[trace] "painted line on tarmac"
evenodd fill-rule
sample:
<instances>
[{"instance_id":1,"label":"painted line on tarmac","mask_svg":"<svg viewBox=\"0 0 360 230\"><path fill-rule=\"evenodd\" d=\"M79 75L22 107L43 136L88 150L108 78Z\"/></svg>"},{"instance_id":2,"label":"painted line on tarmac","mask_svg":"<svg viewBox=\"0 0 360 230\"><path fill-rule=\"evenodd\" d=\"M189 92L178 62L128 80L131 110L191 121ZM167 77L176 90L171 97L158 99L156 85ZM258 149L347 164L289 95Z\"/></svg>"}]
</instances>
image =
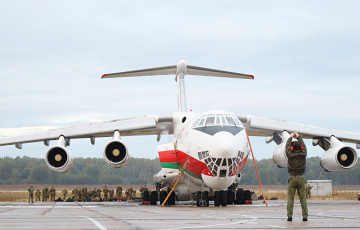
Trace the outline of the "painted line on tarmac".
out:
<instances>
[{"instance_id":1,"label":"painted line on tarmac","mask_svg":"<svg viewBox=\"0 0 360 230\"><path fill-rule=\"evenodd\" d=\"M336 218L351 219L356 219L354 220L359 219L358 217L344 216L329 215L328 214L320 213L315 214L319 216L330 217Z\"/></svg>"},{"instance_id":2,"label":"painted line on tarmac","mask_svg":"<svg viewBox=\"0 0 360 230\"><path fill-rule=\"evenodd\" d=\"M108 230L106 228L97 221L89 217L85 216L80 216L78 217L82 217L86 218L96 225L100 230Z\"/></svg>"}]
</instances>

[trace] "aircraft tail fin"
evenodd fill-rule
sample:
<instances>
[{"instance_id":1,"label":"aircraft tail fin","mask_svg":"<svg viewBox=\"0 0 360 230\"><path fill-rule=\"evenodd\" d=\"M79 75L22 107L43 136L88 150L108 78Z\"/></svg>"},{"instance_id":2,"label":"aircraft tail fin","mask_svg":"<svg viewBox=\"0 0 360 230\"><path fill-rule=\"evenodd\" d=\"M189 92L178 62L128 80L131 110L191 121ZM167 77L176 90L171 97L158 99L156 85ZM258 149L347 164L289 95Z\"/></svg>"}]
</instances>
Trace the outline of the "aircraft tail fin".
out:
<instances>
[{"instance_id":1,"label":"aircraft tail fin","mask_svg":"<svg viewBox=\"0 0 360 230\"><path fill-rule=\"evenodd\" d=\"M175 74L175 80L178 84L178 110L181 112L187 112L186 104L185 87L184 77L186 74L191 75L197 75L219 77L235 78L248 79L254 79L254 75L250 75L232 72L220 70L206 68L195 66L187 65L186 61L180 61L177 65L173 65L169 66L159 67L144 69L122 72L117 73L105 74L101 77L104 78L131 77L141 76L164 75Z\"/></svg>"}]
</instances>

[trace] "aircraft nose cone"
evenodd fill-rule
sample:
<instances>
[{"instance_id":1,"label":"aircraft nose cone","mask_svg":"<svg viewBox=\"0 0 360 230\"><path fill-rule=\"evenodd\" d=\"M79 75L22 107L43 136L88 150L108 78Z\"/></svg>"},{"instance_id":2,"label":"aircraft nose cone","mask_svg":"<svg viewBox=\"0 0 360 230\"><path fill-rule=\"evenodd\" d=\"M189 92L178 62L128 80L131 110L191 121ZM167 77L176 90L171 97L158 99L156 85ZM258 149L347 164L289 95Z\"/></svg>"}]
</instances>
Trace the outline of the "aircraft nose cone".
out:
<instances>
[{"instance_id":1,"label":"aircraft nose cone","mask_svg":"<svg viewBox=\"0 0 360 230\"><path fill-rule=\"evenodd\" d=\"M232 177L224 177L218 178L220 177L215 177L209 176L202 174L202 178L205 184L211 188L215 189L216 190L222 190L228 188L233 182L235 178L234 176Z\"/></svg>"},{"instance_id":2,"label":"aircraft nose cone","mask_svg":"<svg viewBox=\"0 0 360 230\"><path fill-rule=\"evenodd\" d=\"M236 157L237 153L237 147L236 149L237 144L234 137L231 133L227 132L220 132L214 135L215 142L212 142L212 145L211 150L212 148L211 155L213 157L222 157L220 158L228 157L233 158L231 157Z\"/></svg>"}]
</instances>

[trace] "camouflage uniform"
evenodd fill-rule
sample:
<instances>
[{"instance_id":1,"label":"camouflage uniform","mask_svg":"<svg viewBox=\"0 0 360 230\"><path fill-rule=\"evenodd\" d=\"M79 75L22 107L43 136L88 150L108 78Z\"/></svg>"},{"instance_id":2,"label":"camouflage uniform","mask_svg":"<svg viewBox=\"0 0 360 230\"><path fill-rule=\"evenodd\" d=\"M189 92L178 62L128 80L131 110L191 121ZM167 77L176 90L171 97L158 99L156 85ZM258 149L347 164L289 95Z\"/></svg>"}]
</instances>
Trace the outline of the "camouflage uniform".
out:
<instances>
[{"instance_id":1,"label":"camouflage uniform","mask_svg":"<svg viewBox=\"0 0 360 230\"><path fill-rule=\"evenodd\" d=\"M63 191L62 189L63 199L65 201L66 201L66 197L68 192L67 193L66 187Z\"/></svg>"},{"instance_id":2,"label":"camouflage uniform","mask_svg":"<svg viewBox=\"0 0 360 230\"><path fill-rule=\"evenodd\" d=\"M116 189L116 197L118 198L117 201L120 202L121 201L122 193L122 188L119 183Z\"/></svg>"},{"instance_id":3,"label":"camouflage uniform","mask_svg":"<svg viewBox=\"0 0 360 230\"><path fill-rule=\"evenodd\" d=\"M303 146L303 150L291 150L292 144L292 136L287 140L286 147L286 155L288 159L288 171L290 174L288 181L288 191L287 212L287 216L292 219L295 192L297 191L299 196L302 209L303 218L308 218L308 212L306 198L306 191L305 186L306 182L303 175L305 171L306 167L306 162L307 150L304 142L301 137L297 137L298 142Z\"/></svg>"},{"instance_id":4,"label":"camouflage uniform","mask_svg":"<svg viewBox=\"0 0 360 230\"><path fill-rule=\"evenodd\" d=\"M51 185L50 192L50 198L51 202L55 202L56 191L54 187L52 186Z\"/></svg>"},{"instance_id":5,"label":"camouflage uniform","mask_svg":"<svg viewBox=\"0 0 360 230\"><path fill-rule=\"evenodd\" d=\"M41 191L37 188L35 195L36 197L36 201L39 201L40 203L41 199Z\"/></svg>"},{"instance_id":6,"label":"camouflage uniform","mask_svg":"<svg viewBox=\"0 0 360 230\"><path fill-rule=\"evenodd\" d=\"M87 202L88 196L88 191L86 187L87 186L84 186L81 191L82 195L82 200L85 202Z\"/></svg>"},{"instance_id":7,"label":"camouflage uniform","mask_svg":"<svg viewBox=\"0 0 360 230\"><path fill-rule=\"evenodd\" d=\"M35 189L34 190L33 185L30 185L29 189L28 187L29 197L29 201L27 202L31 203L35 203L33 201L33 193Z\"/></svg>"},{"instance_id":8,"label":"camouflage uniform","mask_svg":"<svg viewBox=\"0 0 360 230\"><path fill-rule=\"evenodd\" d=\"M74 193L74 201L78 201L79 197L79 191L77 187L75 187L74 191L73 189Z\"/></svg>"},{"instance_id":9,"label":"camouflage uniform","mask_svg":"<svg viewBox=\"0 0 360 230\"><path fill-rule=\"evenodd\" d=\"M111 187L109 190L110 199L114 199L114 191Z\"/></svg>"},{"instance_id":10,"label":"camouflage uniform","mask_svg":"<svg viewBox=\"0 0 360 230\"><path fill-rule=\"evenodd\" d=\"M144 186L141 186L140 190L141 196L142 198L144 191L148 191L148 187L147 189L146 185L142 185Z\"/></svg>"},{"instance_id":11,"label":"camouflage uniform","mask_svg":"<svg viewBox=\"0 0 360 230\"><path fill-rule=\"evenodd\" d=\"M133 195L134 191L133 186L130 186L126 191L125 193L129 200L130 198L130 201L133 197Z\"/></svg>"},{"instance_id":12,"label":"camouflage uniform","mask_svg":"<svg viewBox=\"0 0 360 230\"><path fill-rule=\"evenodd\" d=\"M43 188L42 193L42 202L48 201L47 200L47 196L48 198L47 192L48 194L49 190L47 186L47 185Z\"/></svg>"},{"instance_id":13,"label":"camouflage uniform","mask_svg":"<svg viewBox=\"0 0 360 230\"><path fill-rule=\"evenodd\" d=\"M306 197L307 199L311 199L311 189L314 187L308 184L306 186Z\"/></svg>"},{"instance_id":14,"label":"camouflage uniform","mask_svg":"<svg viewBox=\"0 0 360 230\"><path fill-rule=\"evenodd\" d=\"M108 191L109 193L107 186L105 186L103 190L104 196L104 201L108 201Z\"/></svg>"}]
</instances>

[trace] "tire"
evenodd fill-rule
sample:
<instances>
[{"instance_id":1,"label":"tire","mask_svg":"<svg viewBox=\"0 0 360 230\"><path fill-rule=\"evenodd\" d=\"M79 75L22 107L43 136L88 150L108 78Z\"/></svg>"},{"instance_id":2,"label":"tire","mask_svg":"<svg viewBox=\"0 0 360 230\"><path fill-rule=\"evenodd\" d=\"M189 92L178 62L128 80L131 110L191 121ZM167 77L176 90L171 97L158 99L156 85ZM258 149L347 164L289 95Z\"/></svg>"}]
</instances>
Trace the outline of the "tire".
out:
<instances>
[{"instance_id":1,"label":"tire","mask_svg":"<svg viewBox=\"0 0 360 230\"><path fill-rule=\"evenodd\" d=\"M157 203L158 195L156 191L152 191L150 195L150 204L152 205L156 205Z\"/></svg>"},{"instance_id":2,"label":"tire","mask_svg":"<svg viewBox=\"0 0 360 230\"><path fill-rule=\"evenodd\" d=\"M205 191L203 194L203 198L206 202L205 206L208 207L209 205L209 200L208 191Z\"/></svg>"},{"instance_id":3,"label":"tire","mask_svg":"<svg viewBox=\"0 0 360 230\"><path fill-rule=\"evenodd\" d=\"M239 189L238 191L237 189L237 194L236 203L240 205L245 204L244 191L243 189Z\"/></svg>"},{"instance_id":4,"label":"tire","mask_svg":"<svg viewBox=\"0 0 360 230\"><path fill-rule=\"evenodd\" d=\"M234 204L234 200L235 198L233 190L228 190L227 193L227 204L231 205Z\"/></svg>"},{"instance_id":5,"label":"tire","mask_svg":"<svg viewBox=\"0 0 360 230\"><path fill-rule=\"evenodd\" d=\"M168 200L168 204L171 205L175 205L175 192L173 191L170 196Z\"/></svg>"},{"instance_id":6,"label":"tire","mask_svg":"<svg viewBox=\"0 0 360 230\"><path fill-rule=\"evenodd\" d=\"M221 202L220 193L220 191L215 191L214 204L215 207L219 207Z\"/></svg>"},{"instance_id":7,"label":"tire","mask_svg":"<svg viewBox=\"0 0 360 230\"><path fill-rule=\"evenodd\" d=\"M245 196L244 194L245 200L251 200L251 192L249 190L245 190Z\"/></svg>"},{"instance_id":8,"label":"tire","mask_svg":"<svg viewBox=\"0 0 360 230\"><path fill-rule=\"evenodd\" d=\"M149 201L150 200L149 195L149 191L144 191L143 193L142 200L145 201Z\"/></svg>"},{"instance_id":9,"label":"tire","mask_svg":"<svg viewBox=\"0 0 360 230\"><path fill-rule=\"evenodd\" d=\"M201 191L198 191L196 195L196 201L197 207L198 207L202 206L200 205L201 195Z\"/></svg>"},{"instance_id":10,"label":"tire","mask_svg":"<svg viewBox=\"0 0 360 230\"><path fill-rule=\"evenodd\" d=\"M221 202L220 202L223 207L227 206L227 191L220 191L220 198Z\"/></svg>"},{"instance_id":11,"label":"tire","mask_svg":"<svg viewBox=\"0 0 360 230\"><path fill-rule=\"evenodd\" d=\"M162 205L162 204L166 198L168 193L165 191L161 191L160 194L160 205ZM166 204L168 203L167 201Z\"/></svg>"}]
</instances>

